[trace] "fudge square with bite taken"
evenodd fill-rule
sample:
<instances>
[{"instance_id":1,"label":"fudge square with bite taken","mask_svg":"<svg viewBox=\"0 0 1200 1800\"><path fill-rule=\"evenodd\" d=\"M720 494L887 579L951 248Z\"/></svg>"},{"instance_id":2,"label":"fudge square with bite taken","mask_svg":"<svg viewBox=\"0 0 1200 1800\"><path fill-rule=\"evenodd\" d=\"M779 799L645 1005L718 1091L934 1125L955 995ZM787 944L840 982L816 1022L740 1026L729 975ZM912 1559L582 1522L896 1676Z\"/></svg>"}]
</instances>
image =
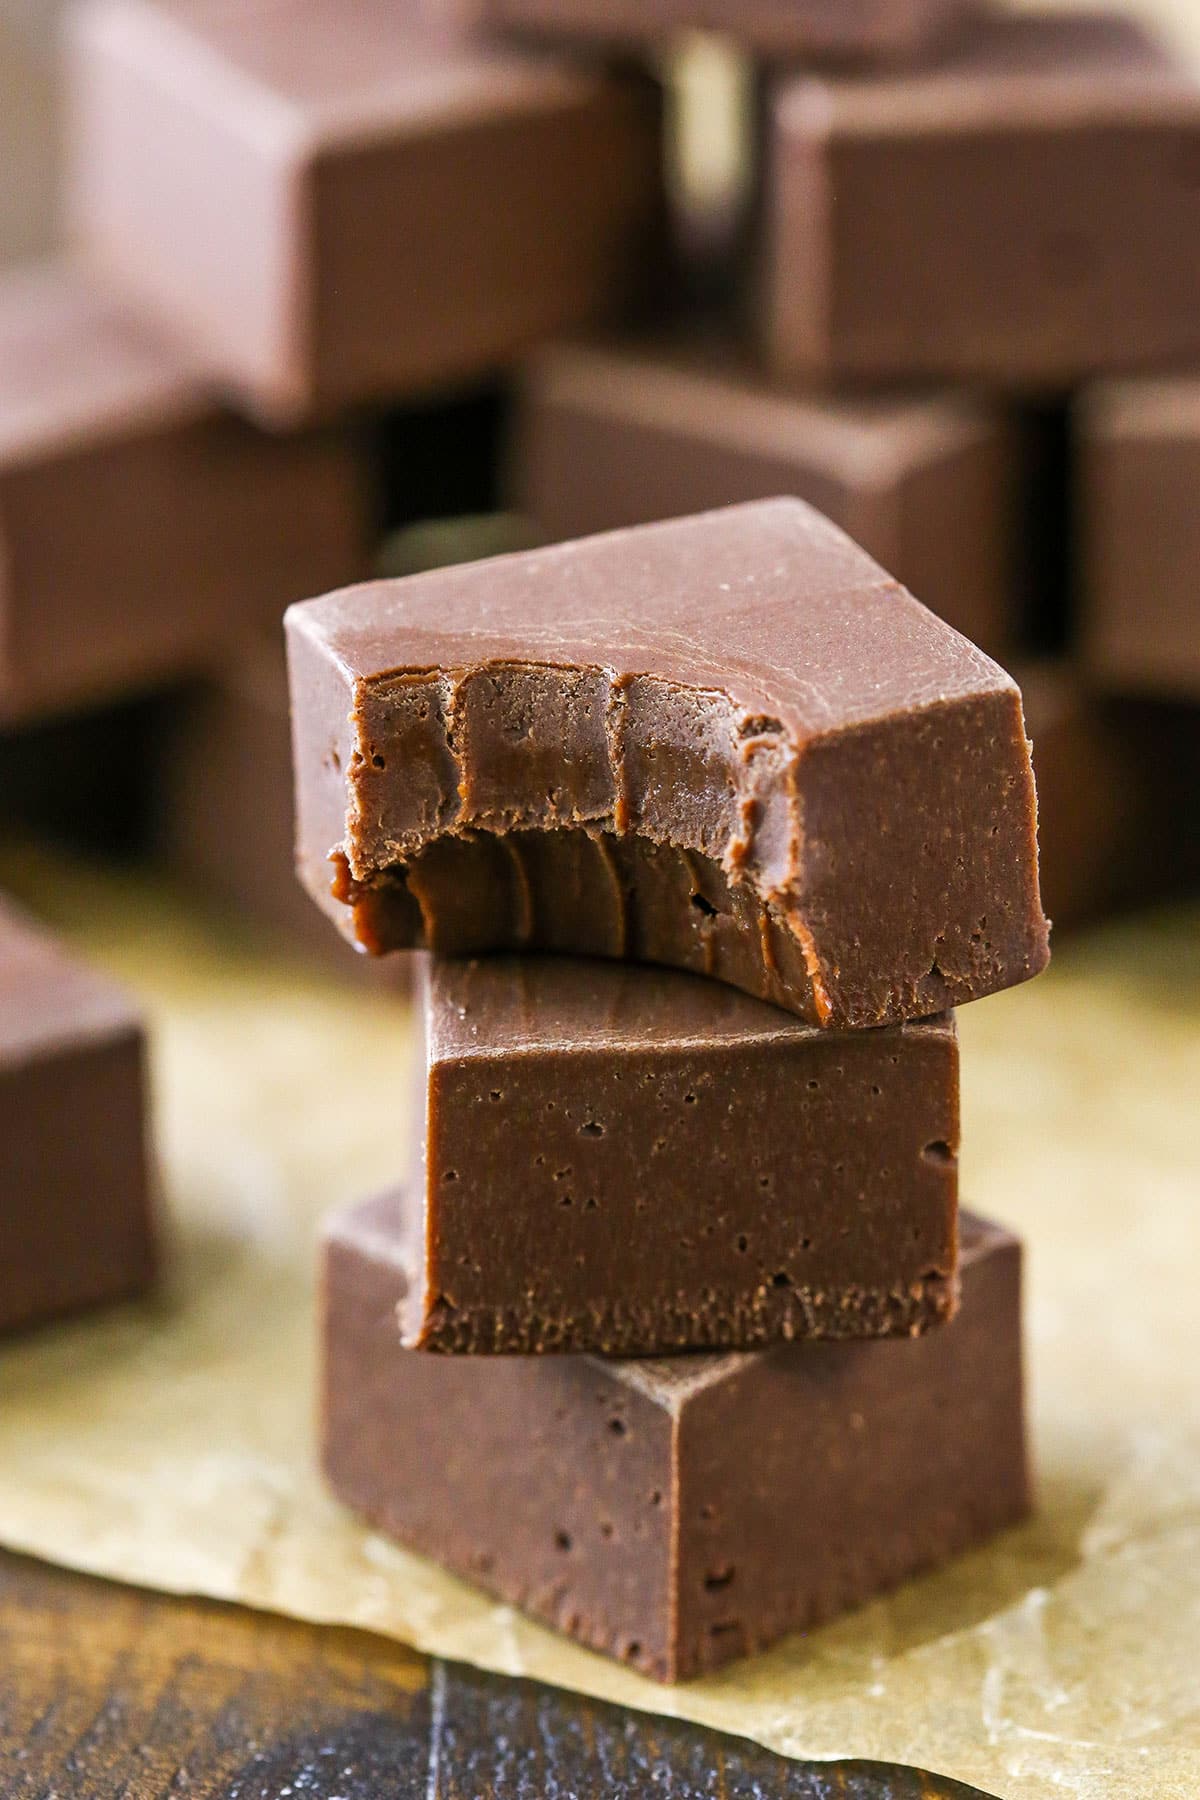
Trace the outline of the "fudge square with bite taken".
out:
<instances>
[{"instance_id":1,"label":"fudge square with bite taken","mask_svg":"<svg viewBox=\"0 0 1200 1800\"><path fill-rule=\"evenodd\" d=\"M291 608L287 616L301 877L315 901L372 951L424 946L451 953L544 948L670 964L720 978L828 1028L862 1028L938 1012L1038 974L1049 954L1038 892L1034 787L1018 687L1002 669L914 599L835 526L800 500L778 498L393 581L368 583Z\"/></svg>"}]
</instances>

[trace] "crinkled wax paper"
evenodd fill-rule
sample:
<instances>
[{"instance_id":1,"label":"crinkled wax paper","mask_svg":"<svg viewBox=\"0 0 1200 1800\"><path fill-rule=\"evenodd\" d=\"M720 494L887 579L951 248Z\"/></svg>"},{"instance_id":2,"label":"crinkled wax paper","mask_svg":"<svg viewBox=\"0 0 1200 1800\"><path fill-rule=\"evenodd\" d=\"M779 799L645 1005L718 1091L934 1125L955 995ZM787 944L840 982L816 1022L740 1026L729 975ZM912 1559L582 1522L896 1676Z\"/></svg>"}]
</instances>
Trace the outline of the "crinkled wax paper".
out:
<instances>
[{"instance_id":1,"label":"crinkled wax paper","mask_svg":"<svg viewBox=\"0 0 1200 1800\"><path fill-rule=\"evenodd\" d=\"M0 1543L102 1575L376 1629L427 1650L748 1734L788 1754L869 1756L919 1762L1013 1800L1065 1795L1160 1800L1200 1794L1200 919L1183 913L1106 929L1063 948L1045 979L963 1010L965 1190L974 1205L1026 1233L1030 1251L1028 1331L1041 1506L1029 1526L837 1624L698 1684L667 1691L562 1641L358 1526L324 1494L313 1467L313 1234L321 1213L392 1180L404 1164L410 1028L401 1004L275 962L157 887L10 857L0 878L32 899L142 995L153 1024L159 1136L174 1241L165 1290L156 1301L12 1342L0 1352Z\"/></svg>"}]
</instances>

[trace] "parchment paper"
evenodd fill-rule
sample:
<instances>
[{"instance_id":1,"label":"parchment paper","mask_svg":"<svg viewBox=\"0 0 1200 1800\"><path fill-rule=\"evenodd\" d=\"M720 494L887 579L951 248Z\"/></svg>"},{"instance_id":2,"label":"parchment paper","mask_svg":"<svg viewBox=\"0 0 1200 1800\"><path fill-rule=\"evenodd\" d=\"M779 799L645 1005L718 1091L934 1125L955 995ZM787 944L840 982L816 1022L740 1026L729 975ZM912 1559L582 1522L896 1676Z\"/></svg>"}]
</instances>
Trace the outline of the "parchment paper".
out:
<instances>
[{"instance_id":1,"label":"parchment paper","mask_svg":"<svg viewBox=\"0 0 1200 1800\"><path fill-rule=\"evenodd\" d=\"M1045 979L963 1011L965 1190L975 1206L1022 1229L1030 1244L1029 1332L1041 1508L1030 1526L834 1626L680 1691L661 1689L564 1642L358 1527L323 1494L312 1464L311 1240L321 1212L391 1180L403 1166L410 1030L403 1006L274 961L152 884L94 876L28 856L0 861L0 882L31 898L141 994L153 1019L160 1142L175 1240L166 1291L157 1302L30 1337L0 1350L0 1542L93 1572L391 1633L424 1649L746 1733L788 1754L876 1756L922 1763L1014 1800L1067 1795L1169 1800L1200 1795L1200 1152L1200 920L1182 913L1107 930L1064 948Z\"/></svg>"}]
</instances>

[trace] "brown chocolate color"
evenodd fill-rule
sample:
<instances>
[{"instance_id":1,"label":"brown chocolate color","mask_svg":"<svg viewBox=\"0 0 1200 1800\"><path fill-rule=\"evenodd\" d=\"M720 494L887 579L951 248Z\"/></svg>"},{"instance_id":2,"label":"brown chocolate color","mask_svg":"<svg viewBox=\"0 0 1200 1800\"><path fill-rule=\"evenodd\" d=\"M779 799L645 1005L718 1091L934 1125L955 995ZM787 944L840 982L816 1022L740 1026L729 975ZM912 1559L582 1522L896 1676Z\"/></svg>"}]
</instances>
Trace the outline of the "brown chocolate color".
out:
<instances>
[{"instance_id":1,"label":"brown chocolate color","mask_svg":"<svg viewBox=\"0 0 1200 1800\"><path fill-rule=\"evenodd\" d=\"M0 721L11 723L135 690L204 666L246 629L278 625L285 606L321 582L351 580L364 568L367 508L358 463L347 443L334 435L276 441L219 412L186 362L138 320L97 294L64 265L9 272L0 284Z\"/></svg>"},{"instance_id":2,"label":"brown chocolate color","mask_svg":"<svg viewBox=\"0 0 1200 1800\"><path fill-rule=\"evenodd\" d=\"M1200 79L1171 60L1136 22L1109 14L1015 17L996 12L942 58L916 69L874 79L806 74L779 80L770 99L763 336L775 370L854 378L975 377L1013 386L1064 385L1094 370L1151 364L1200 352L1200 262L1193 249L1200 231Z\"/></svg>"},{"instance_id":3,"label":"brown chocolate color","mask_svg":"<svg viewBox=\"0 0 1200 1800\"><path fill-rule=\"evenodd\" d=\"M297 882L294 855L294 808L286 668L281 637L246 639L212 676L176 694L162 710L152 809L154 849L176 880L228 908L250 925L269 932L278 946L330 972L405 991L409 984L408 958L375 959L347 957Z\"/></svg>"},{"instance_id":4,"label":"brown chocolate color","mask_svg":"<svg viewBox=\"0 0 1200 1800\"><path fill-rule=\"evenodd\" d=\"M0 267L44 254L53 240L57 134L58 125L54 75L54 58L43 22L26 16L31 9L24 5L0 9L0 169Z\"/></svg>"},{"instance_id":5,"label":"brown chocolate color","mask_svg":"<svg viewBox=\"0 0 1200 1800\"><path fill-rule=\"evenodd\" d=\"M860 1027L930 1014L1037 974L1048 954L1038 897L1033 790L1018 689L1000 668L921 606L829 522L798 500L774 500L339 593L288 612L301 876L315 899L377 951L423 944L452 953L535 947L664 962L712 974L828 1027Z\"/></svg>"},{"instance_id":6,"label":"brown chocolate color","mask_svg":"<svg viewBox=\"0 0 1200 1800\"><path fill-rule=\"evenodd\" d=\"M1019 1243L1002 1230L963 1215L962 1308L951 1325L916 1340L806 1345L658 1361L608 1361L586 1357L435 1358L401 1348L394 1314L404 1286L396 1194L337 1215L327 1228L323 1275L323 1462L336 1493L372 1524L547 1623L663 1681L684 1680L838 1614L1022 1518L1030 1504L1023 1424Z\"/></svg>"},{"instance_id":7,"label":"brown chocolate color","mask_svg":"<svg viewBox=\"0 0 1200 1800\"><path fill-rule=\"evenodd\" d=\"M416 1160L408 1193L403 1341L416 1348L465 1353L591 1352L656 1356L689 1349L748 1348L781 1340L915 1334L949 1317L954 1307L957 1236L958 1048L951 1016L861 1033L823 1032L718 983L677 972L565 957L427 959L422 984L424 1046Z\"/></svg>"},{"instance_id":8,"label":"brown chocolate color","mask_svg":"<svg viewBox=\"0 0 1200 1800\"><path fill-rule=\"evenodd\" d=\"M978 0L480 0L480 15L494 24L554 39L619 48L654 47L684 31L717 31L761 57L845 60L907 58L939 42L978 9Z\"/></svg>"},{"instance_id":9,"label":"brown chocolate color","mask_svg":"<svg viewBox=\"0 0 1200 1800\"><path fill-rule=\"evenodd\" d=\"M145 1047L142 1023L130 1000L113 984L77 963L13 909L0 902L0 1332L22 1327L104 1302L130 1297L147 1287L154 1265L151 1184L145 1134Z\"/></svg>"},{"instance_id":10,"label":"brown chocolate color","mask_svg":"<svg viewBox=\"0 0 1200 1800\"><path fill-rule=\"evenodd\" d=\"M838 524L935 613L994 655L1013 645L1017 627L1016 548L1020 526L1020 442L1010 411L995 402L958 390L853 397L788 391L764 380L724 343L698 346L680 339L677 343L559 344L534 353L524 368L513 458L513 499L553 541L785 493L803 497Z\"/></svg>"},{"instance_id":11,"label":"brown chocolate color","mask_svg":"<svg viewBox=\"0 0 1200 1800\"><path fill-rule=\"evenodd\" d=\"M367 401L398 400L487 373L548 332L609 317L641 290L661 221L660 104L652 84L464 45L404 26L394 0L174 0L88 0L71 31L72 215L79 240L95 265L183 332L245 402L275 422Z\"/></svg>"},{"instance_id":12,"label":"brown chocolate color","mask_svg":"<svg viewBox=\"0 0 1200 1800\"><path fill-rule=\"evenodd\" d=\"M1200 787L1200 717L1193 708L1094 692L1079 669L1049 663L1020 670L1038 792L1040 877L1043 899L1056 934L1130 906L1147 904L1184 892L1200 871L1200 839L1187 828Z\"/></svg>"},{"instance_id":13,"label":"brown chocolate color","mask_svg":"<svg viewBox=\"0 0 1200 1800\"><path fill-rule=\"evenodd\" d=\"M1078 401L1074 417L1081 568L1080 623L1084 661L1098 681L1118 691L1200 700L1200 375L1192 373L1150 378L1126 378L1098 384Z\"/></svg>"}]
</instances>

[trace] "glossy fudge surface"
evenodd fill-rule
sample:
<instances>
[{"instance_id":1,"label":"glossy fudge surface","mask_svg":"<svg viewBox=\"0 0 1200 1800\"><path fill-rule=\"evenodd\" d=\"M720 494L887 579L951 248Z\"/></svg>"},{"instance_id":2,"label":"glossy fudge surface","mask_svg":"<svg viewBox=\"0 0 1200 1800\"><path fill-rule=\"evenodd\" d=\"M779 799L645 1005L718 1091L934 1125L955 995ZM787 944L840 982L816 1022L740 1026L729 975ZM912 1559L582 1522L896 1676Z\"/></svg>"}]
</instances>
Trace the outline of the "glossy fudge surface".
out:
<instances>
[{"instance_id":1,"label":"glossy fudge surface","mask_svg":"<svg viewBox=\"0 0 1200 1800\"><path fill-rule=\"evenodd\" d=\"M0 902L0 1332L138 1293L150 1281L154 1258L151 1195L145 1128L145 1047L142 1023L130 1000L113 984L77 963L7 904Z\"/></svg>"},{"instance_id":2,"label":"glossy fudge surface","mask_svg":"<svg viewBox=\"0 0 1200 1800\"><path fill-rule=\"evenodd\" d=\"M992 661L920 605L833 525L799 500L774 500L334 594L288 612L300 872L315 900L374 951L423 945L452 953L531 947L673 964L721 978L827 1027L862 1027L930 1014L1037 974L1048 953L1037 888L1034 793L1017 685Z\"/></svg>"},{"instance_id":3,"label":"glossy fudge surface","mask_svg":"<svg viewBox=\"0 0 1200 1800\"><path fill-rule=\"evenodd\" d=\"M754 1345L793 1338L914 1334L949 1317L955 1300L959 1054L952 1018L943 1018L863 1033L824 1032L720 984L674 971L563 957L430 959L422 983L425 1058L419 1098L418 1157L410 1182L404 1341L429 1350L641 1354Z\"/></svg>"},{"instance_id":4,"label":"glossy fudge surface","mask_svg":"<svg viewBox=\"0 0 1200 1800\"><path fill-rule=\"evenodd\" d=\"M713 31L732 38L741 48L765 57L883 60L908 57L939 42L979 8L975 0L480 0L481 16L492 23L553 39L618 47L655 45L683 31Z\"/></svg>"},{"instance_id":5,"label":"glossy fudge surface","mask_svg":"<svg viewBox=\"0 0 1200 1800\"><path fill-rule=\"evenodd\" d=\"M1200 262L1192 251L1200 226L1200 78L1170 57L1135 21L1110 14L1007 16L983 17L961 44L915 69L876 78L808 73L780 78L768 100L769 175L762 299L764 342L774 371L856 379L955 377L1020 388L1063 387L1094 371L1183 360L1200 352Z\"/></svg>"},{"instance_id":6,"label":"glossy fudge surface","mask_svg":"<svg viewBox=\"0 0 1200 1800\"><path fill-rule=\"evenodd\" d=\"M1197 701L1200 690L1200 373L1119 379L1098 383L1078 400L1074 417L1081 554L1080 615L1085 660L1097 682L1115 691Z\"/></svg>"},{"instance_id":7,"label":"glossy fudge surface","mask_svg":"<svg viewBox=\"0 0 1200 1800\"><path fill-rule=\"evenodd\" d=\"M126 306L112 302L62 263L6 272L0 279L0 723L15 723L148 687L203 668L248 629L278 630L284 608L319 584L353 579L365 566L368 506L362 472L350 441L334 434L274 440L220 411L190 361Z\"/></svg>"},{"instance_id":8,"label":"glossy fudge surface","mask_svg":"<svg viewBox=\"0 0 1200 1800\"><path fill-rule=\"evenodd\" d=\"M642 290L661 234L660 107L653 84L477 44L406 21L392 0L176 0L86 0L71 28L72 214L77 237L93 263L186 336L240 398L275 423L364 402L399 401L487 374L545 333L610 317Z\"/></svg>"},{"instance_id":9,"label":"glossy fudge surface","mask_svg":"<svg viewBox=\"0 0 1200 1800\"><path fill-rule=\"evenodd\" d=\"M946 1328L914 1340L804 1345L653 1361L617 1361L580 1357L433 1358L401 1347L395 1312L405 1285L395 1193L338 1215L328 1225L323 1255L323 1461L335 1492L372 1524L547 1623L663 1681L686 1679L826 1619L980 1541L1025 1514L1029 1501L1023 1418L1019 1244L1006 1232L964 1215L961 1311Z\"/></svg>"},{"instance_id":10,"label":"glossy fudge surface","mask_svg":"<svg viewBox=\"0 0 1200 1800\"><path fill-rule=\"evenodd\" d=\"M1020 436L1009 408L955 388L874 396L788 391L768 381L727 343L695 344L681 337L676 341L551 345L535 353L523 367L510 481L515 505L533 518L548 539L559 540L790 492L808 501L845 530L928 607L993 655L1013 644L1018 622L1016 548L1021 524L1022 462Z\"/></svg>"}]
</instances>

